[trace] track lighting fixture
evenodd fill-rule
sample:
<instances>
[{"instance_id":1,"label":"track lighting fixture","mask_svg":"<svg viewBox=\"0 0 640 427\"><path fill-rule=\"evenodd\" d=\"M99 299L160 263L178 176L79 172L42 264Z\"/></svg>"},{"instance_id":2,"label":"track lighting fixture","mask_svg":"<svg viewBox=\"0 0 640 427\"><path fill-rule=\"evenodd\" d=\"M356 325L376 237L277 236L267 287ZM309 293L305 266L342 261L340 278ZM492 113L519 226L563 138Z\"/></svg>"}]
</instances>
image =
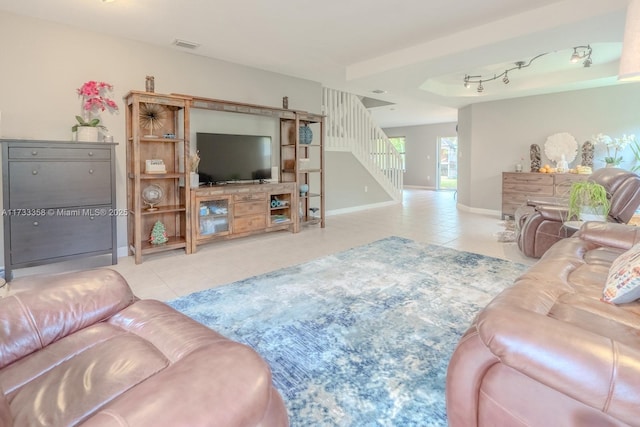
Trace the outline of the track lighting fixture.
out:
<instances>
[{"instance_id":1,"label":"track lighting fixture","mask_svg":"<svg viewBox=\"0 0 640 427\"><path fill-rule=\"evenodd\" d=\"M466 88L469 88L473 82L473 84L478 84L477 89L477 93L482 93L484 89L483 83L493 81L502 78L502 82L505 84L509 84L510 80L507 74L512 71L528 67L537 59L548 54L549 53L543 53L534 57L527 62L523 61L519 61L515 62L513 67L507 69L503 72L492 77L483 78L481 75L471 75L465 74L463 81ZM583 60L582 64L586 68L592 66L592 61L591 57L592 49L589 44L585 46L577 46L573 48L573 52L570 59L573 64Z\"/></svg>"},{"instance_id":2,"label":"track lighting fixture","mask_svg":"<svg viewBox=\"0 0 640 427\"><path fill-rule=\"evenodd\" d=\"M589 44L585 46L578 46L573 48L574 50L571 56L570 60L572 63L576 63L583 59L584 59L583 64L584 68L591 67L592 63L591 57L592 49Z\"/></svg>"}]
</instances>

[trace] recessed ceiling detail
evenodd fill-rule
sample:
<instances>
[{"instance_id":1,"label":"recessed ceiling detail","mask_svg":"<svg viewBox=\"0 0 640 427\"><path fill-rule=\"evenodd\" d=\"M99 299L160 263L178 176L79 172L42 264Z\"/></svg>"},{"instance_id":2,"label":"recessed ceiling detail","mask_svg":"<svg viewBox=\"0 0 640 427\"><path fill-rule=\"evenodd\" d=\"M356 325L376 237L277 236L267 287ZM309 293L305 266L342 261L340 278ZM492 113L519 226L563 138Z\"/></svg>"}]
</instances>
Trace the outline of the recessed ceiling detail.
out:
<instances>
[{"instance_id":1,"label":"recessed ceiling detail","mask_svg":"<svg viewBox=\"0 0 640 427\"><path fill-rule=\"evenodd\" d=\"M189 49L195 49L199 47L201 45L198 43L179 39L175 39L173 43L176 46Z\"/></svg>"}]
</instances>

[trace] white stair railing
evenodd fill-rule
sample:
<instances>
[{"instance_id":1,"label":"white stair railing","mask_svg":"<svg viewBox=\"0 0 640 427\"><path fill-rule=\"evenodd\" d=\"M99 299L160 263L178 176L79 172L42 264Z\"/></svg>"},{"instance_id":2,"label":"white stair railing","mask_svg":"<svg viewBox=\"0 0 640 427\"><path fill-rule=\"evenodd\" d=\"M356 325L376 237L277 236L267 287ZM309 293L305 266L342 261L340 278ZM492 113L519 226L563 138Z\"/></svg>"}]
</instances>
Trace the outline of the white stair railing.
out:
<instances>
[{"instance_id":1,"label":"white stair railing","mask_svg":"<svg viewBox=\"0 0 640 427\"><path fill-rule=\"evenodd\" d=\"M350 151L365 167L394 200L401 200L403 181L402 158L381 128L374 123L370 113L356 95L323 87L323 105L326 116L326 140L325 149L331 151Z\"/></svg>"}]
</instances>

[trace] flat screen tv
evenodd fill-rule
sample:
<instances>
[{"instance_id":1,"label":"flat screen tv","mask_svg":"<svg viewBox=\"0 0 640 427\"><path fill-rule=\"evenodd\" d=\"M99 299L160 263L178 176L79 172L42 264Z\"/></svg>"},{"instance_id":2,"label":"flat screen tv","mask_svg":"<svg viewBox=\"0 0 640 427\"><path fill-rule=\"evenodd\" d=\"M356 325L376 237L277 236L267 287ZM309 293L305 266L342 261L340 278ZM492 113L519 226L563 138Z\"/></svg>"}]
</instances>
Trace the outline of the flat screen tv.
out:
<instances>
[{"instance_id":1,"label":"flat screen tv","mask_svg":"<svg viewBox=\"0 0 640 427\"><path fill-rule=\"evenodd\" d=\"M271 179L271 136L242 135L211 133L202 133L198 132L195 137L200 159L198 170L200 183L217 184L234 182L261 181Z\"/></svg>"}]
</instances>

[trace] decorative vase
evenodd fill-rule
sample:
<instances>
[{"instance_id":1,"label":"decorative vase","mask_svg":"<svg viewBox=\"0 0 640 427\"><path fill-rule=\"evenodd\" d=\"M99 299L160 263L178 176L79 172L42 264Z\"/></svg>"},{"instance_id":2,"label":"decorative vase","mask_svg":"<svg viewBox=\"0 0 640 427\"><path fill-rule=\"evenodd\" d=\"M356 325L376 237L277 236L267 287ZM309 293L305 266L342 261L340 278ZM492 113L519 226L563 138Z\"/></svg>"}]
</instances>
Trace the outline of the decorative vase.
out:
<instances>
[{"instance_id":1,"label":"decorative vase","mask_svg":"<svg viewBox=\"0 0 640 427\"><path fill-rule=\"evenodd\" d=\"M309 190L309 186L306 184L301 184L299 187L299 191L301 196L304 196Z\"/></svg>"},{"instance_id":2,"label":"decorative vase","mask_svg":"<svg viewBox=\"0 0 640 427\"><path fill-rule=\"evenodd\" d=\"M189 176L190 178L190 187L193 188L199 188L199 174L196 172L190 172Z\"/></svg>"},{"instance_id":3,"label":"decorative vase","mask_svg":"<svg viewBox=\"0 0 640 427\"><path fill-rule=\"evenodd\" d=\"M306 145L311 144L311 143L313 139L313 133L311 129L311 127L310 129L306 123L305 125L300 127L299 132L299 140L300 144L304 144Z\"/></svg>"},{"instance_id":4,"label":"decorative vase","mask_svg":"<svg viewBox=\"0 0 640 427\"><path fill-rule=\"evenodd\" d=\"M76 140L84 142L98 142L98 128L90 126L78 126L76 134Z\"/></svg>"}]
</instances>

